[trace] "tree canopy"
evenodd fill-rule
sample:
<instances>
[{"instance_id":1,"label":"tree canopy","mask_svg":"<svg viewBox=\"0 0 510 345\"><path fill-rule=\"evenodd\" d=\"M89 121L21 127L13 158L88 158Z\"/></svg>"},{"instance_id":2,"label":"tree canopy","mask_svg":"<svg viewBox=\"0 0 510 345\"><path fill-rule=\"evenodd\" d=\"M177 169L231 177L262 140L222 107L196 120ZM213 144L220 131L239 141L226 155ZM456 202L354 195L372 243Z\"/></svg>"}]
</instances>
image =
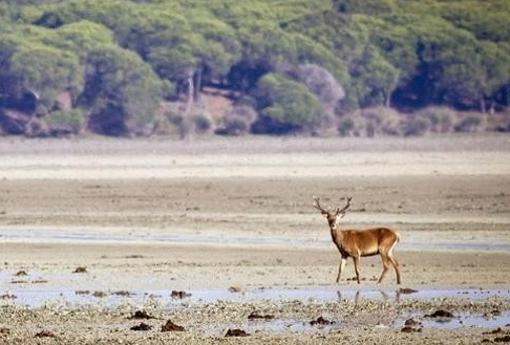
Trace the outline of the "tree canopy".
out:
<instances>
[{"instance_id":1,"label":"tree canopy","mask_svg":"<svg viewBox=\"0 0 510 345\"><path fill-rule=\"evenodd\" d=\"M200 95L210 89L226 91L234 104L251 107L258 115L253 124L254 132L287 133L318 128L330 119L365 108L392 107L404 112L417 113L430 106L447 107L467 111L505 111L510 106L510 3L505 0L407 0L259 0L249 1L227 0L66 0L3 1L0 5L0 128L11 128L8 121L29 122L11 114L18 111L36 115L41 119L54 113L51 123L63 118L59 95L69 93L73 119L81 117L72 127L78 132L84 128L108 135L149 135L161 124L162 104L178 101L185 105L175 107L182 117L190 116Z\"/></svg>"}]
</instances>

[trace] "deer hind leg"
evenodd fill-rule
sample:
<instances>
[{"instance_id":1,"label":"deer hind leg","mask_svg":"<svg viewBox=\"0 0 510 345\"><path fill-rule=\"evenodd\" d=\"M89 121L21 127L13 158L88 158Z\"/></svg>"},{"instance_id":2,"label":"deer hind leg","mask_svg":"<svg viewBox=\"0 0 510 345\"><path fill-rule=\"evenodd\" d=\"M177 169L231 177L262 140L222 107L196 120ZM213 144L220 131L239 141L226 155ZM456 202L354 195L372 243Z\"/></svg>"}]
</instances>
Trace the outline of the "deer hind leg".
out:
<instances>
[{"instance_id":1,"label":"deer hind leg","mask_svg":"<svg viewBox=\"0 0 510 345\"><path fill-rule=\"evenodd\" d=\"M401 279L399 265L398 261L391 255L389 255L389 259L394 268L396 273L397 283L398 284L400 285L401 283Z\"/></svg>"},{"instance_id":2,"label":"deer hind leg","mask_svg":"<svg viewBox=\"0 0 510 345\"><path fill-rule=\"evenodd\" d=\"M336 283L339 283L341 275L342 272L345 267L346 262L346 258L342 256L341 259L339 266L339 269L336 281Z\"/></svg>"},{"instance_id":3,"label":"deer hind leg","mask_svg":"<svg viewBox=\"0 0 510 345\"><path fill-rule=\"evenodd\" d=\"M382 254L381 252L381 257L383 265L383 270L379 279L377 283L379 284L381 283L391 264L391 262L389 258L386 254Z\"/></svg>"},{"instance_id":4,"label":"deer hind leg","mask_svg":"<svg viewBox=\"0 0 510 345\"><path fill-rule=\"evenodd\" d=\"M358 284L360 284L360 272L359 267L360 257L358 256L353 256L353 258L355 269L357 281Z\"/></svg>"}]
</instances>

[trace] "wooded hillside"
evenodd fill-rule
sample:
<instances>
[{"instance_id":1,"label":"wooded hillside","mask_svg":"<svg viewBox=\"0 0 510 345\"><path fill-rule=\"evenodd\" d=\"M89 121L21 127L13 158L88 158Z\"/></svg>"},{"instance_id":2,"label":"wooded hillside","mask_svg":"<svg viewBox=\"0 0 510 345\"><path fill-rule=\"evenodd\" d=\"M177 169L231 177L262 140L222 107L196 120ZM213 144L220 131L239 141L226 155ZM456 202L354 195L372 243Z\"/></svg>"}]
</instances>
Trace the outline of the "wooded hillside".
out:
<instances>
[{"instance_id":1,"label":"wooded hillside","mask_svg":"<svg viewBox=\"0 0 510 345\"><path fill-rule=\"evenodd\" d=\"M435 131L510 130L510 2L506 0L235 0L65 0L14 0L0 2L0 133L35 136L56 135L88 131L109 135L133 135L211 133L225 134L260 133L282 134L295 133L346 135L412 135Z\"/></svg>"}]
</instances>

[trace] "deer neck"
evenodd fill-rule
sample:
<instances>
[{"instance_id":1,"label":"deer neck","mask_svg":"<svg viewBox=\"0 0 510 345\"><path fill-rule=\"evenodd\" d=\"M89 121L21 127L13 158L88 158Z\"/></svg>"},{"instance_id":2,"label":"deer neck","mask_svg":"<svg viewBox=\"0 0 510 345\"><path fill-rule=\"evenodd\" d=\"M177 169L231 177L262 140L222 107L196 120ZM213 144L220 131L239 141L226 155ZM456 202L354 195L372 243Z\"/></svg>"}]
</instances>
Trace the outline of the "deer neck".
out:
<instances>
[{"instance_id":1,"label":"deer neck","mask_svg":"<svg viewBox=\"0 0 510 345\"><path fill-rule=\"evenodd\" d=\"M330 230L331 236L334 242L341 242L343 238L343 233L340 228L336 223L335 225L331 226L330 225Z\"/></svg>"}]
</instances>

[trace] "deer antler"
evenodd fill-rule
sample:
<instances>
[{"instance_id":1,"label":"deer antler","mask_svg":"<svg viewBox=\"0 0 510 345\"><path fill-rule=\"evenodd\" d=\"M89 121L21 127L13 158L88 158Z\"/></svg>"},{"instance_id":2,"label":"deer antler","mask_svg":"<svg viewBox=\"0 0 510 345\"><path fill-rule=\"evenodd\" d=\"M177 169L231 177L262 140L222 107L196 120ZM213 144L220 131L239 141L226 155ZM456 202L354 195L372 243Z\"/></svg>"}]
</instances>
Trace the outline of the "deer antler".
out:
<instances>
[{"instance_id":1,"label":"deer antler","mask_svg":"<svg viewBox=\"0 0 510 345\"><path fill-rule=\"evenodd\" d=\"M347 210L351 205L351 203L352 197L347 197L347 204L341 209L337 208L336 215L342 214L341 217L342 219L345 215Z\"/></svg>"},{"instance_id":2,"label":"deer antler","mask_svg":"<svg viewBox=\"0 0 510 345\"><path fill-rule=\"evenodd\" d=\"M328 210L327 210L320 206L320 198L315 196L313 198L315 202L314 205L315 208L321 211L322 214L328 214Z\"/></svg>"}]
</instances>

